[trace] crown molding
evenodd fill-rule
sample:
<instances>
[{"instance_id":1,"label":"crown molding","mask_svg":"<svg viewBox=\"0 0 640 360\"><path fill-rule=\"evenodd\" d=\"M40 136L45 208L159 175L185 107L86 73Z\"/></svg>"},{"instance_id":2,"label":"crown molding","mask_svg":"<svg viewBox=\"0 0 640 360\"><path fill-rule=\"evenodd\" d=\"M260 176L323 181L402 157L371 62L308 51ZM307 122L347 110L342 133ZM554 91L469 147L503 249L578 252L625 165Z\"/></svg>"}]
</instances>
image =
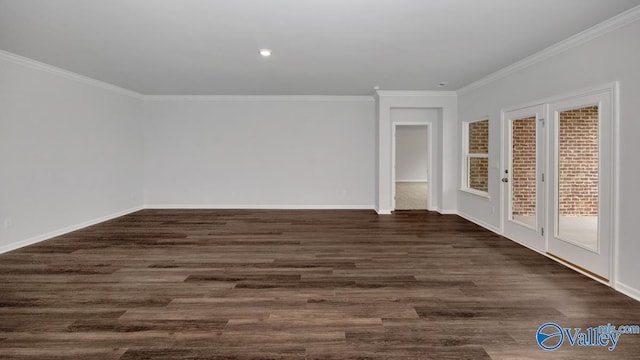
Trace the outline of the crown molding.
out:
<instances>
[{"instance_id":1,"label":"crown molding","mask_svg":"<svg viewBox=\"0 0 640 360\"><path fill-rule=\"evenodd\" d=\"M460 95L465 94L496 81L506 77L516 72L550 58L568 50L597 38L634 22L640 20L640 5L628 10L568 38L546 48L513 64L506 67L461 88L456 92Z\"/></svg>"},{"instance_id":2,"label":"crown molding","mask_svg":"<svg viewBox=\"0 0 640 360\"><path fill-rule=\"evenodd\" d=\"M218 101L256 102L264 101L269 102L288 101L286 102L296 101L300 102L325 101L363 102L374 102L373 96L337 96L315 95L144 95L142 98L147 101L209 101L213 102Z\"/></svg>"},{"instance_id":3,"label":"crown molding","mask_svg":"<svg viewBox=\"0 0 640 360\"><path fill-rule=\"evenodd\" d=\"M407 96L422 97L429 96L427 97L446 96L456 97L458 93L455 91L406 91L384 90L379 90L374 93L379 97L388 96L408 97Z\"/></svg>"},{"instance_id":4,"label":"crown molding","mask_svg":"<svg viewBox=\"0 0 640 360\"><path fill-rule=\"evenodd\" d=\"M0 49L0 60L6 61L23 66L41 71L78 82L121 94L138 99L142 99L143 95L137 92L114 85L66 70L44 63L28 58L6 51Z\"/></svg>"},{"instance_id":5,"label":"crown molding","mask_svg":"<svg viewBox=\"0 0 640 360\"><path fill-rule=\"evenodd\" d=\"M126 95L138 99L150 101L290 101L334 101L357 102L374 102L373 95L357 96L319 95L146 95L124 88L60 68L0 49L0 59L23 66L45 72L68 79L107 90Z\"/></svg>"}]
</instances>

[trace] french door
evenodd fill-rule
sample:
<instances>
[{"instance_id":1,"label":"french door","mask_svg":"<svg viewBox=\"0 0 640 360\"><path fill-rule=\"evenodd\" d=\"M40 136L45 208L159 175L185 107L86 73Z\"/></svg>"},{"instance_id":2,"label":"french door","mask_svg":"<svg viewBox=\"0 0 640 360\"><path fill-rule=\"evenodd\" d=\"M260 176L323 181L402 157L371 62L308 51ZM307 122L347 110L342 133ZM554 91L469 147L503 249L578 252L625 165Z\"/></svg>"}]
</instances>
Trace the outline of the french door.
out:
<instances>
[{"instance_id":1,"label":"french door","mask_svg":"<svg viewBox=\"0 0 640 360\"><path fill-rule=\"evenodd\" d=\"M543 128L544 106L539 105L506 112L503 121L506 138L504 151L505 157L502 178L504 184L505 194L503 198L504 219L503 223L504 235L531 248L541 251L545 251L545 243L543 233L543 228L545 219L544 206L544 188L541 183L544 163Z\"/></svg>"},{"instance_id":2,"label":"french door","mask_svg":"<svg viewBox=\"0 0 640 360\"><path fill-rule=\"evenodd\" d=\"M529 247L548 254L605 281L611 278L611 270L613 207L613 166L615 162L613 149L614 107L614 85L544 104L503 112L504 153L502 174L503 190L503 227L504 235Z\"/></svg>"},{"instance_id":3,"label":"french door","mask_svg":"<svg viewBox=\"0 0 640 360\"><path fill-rule=\"evenodd\" d=\"M549 183L549 208L547 212L549 232L547 253L574 264L604 280L610 279L612 229L611 225L613 177L612 126L612 97L610 91L603 91L555 102L549 105L549 148L550 152Z\"/></svg>"}]
</instances>

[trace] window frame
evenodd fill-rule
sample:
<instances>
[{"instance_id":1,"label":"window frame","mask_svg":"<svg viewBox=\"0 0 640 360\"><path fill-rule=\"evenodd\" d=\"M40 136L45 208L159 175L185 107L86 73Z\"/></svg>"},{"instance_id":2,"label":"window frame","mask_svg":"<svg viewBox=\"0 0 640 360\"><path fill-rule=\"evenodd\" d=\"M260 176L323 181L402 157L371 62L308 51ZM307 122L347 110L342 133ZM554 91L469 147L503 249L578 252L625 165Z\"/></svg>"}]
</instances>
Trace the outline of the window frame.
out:
<instances>
[{"instance_id":1,"label":"window frame","mask_svg":"<svg viewBox=\"0 0 640 360\"><path fill-rule=\"evenodd\" d=\"M487 131L487 153L469 153L469 125L478 122L487 121L488 129L490 124L490 119L488 115L477 119L463 122L462 131L462 157L461 161L462 165L461 177L461 186L459 190L490 199L488 190L484 191L473 188L470 187L470 163L472 158L482 158L487 159L487 189L489 184L489 131Z\"/></svg>"}]
</instances>

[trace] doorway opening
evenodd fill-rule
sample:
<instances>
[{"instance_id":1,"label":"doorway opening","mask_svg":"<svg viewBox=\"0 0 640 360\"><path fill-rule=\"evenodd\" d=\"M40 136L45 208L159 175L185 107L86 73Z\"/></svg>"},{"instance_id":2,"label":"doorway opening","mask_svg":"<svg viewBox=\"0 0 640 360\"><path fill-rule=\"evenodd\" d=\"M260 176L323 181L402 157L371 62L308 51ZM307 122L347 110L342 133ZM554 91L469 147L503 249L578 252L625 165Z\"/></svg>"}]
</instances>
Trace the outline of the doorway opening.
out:
<instances>
[{"instance_id":1,"label":"doorway opening","mask_svg":"<svg viewBox=\"0 0 640 360\"><path fill-rule=\"evenodd\" d=\"M394 210L428 210L430 201L429 196L429 176L430 172L429 149L429 127L425 124L394 124L394 167L393 176L394 180L393 184L394 190Z\"/></svg>"}]
</instances>

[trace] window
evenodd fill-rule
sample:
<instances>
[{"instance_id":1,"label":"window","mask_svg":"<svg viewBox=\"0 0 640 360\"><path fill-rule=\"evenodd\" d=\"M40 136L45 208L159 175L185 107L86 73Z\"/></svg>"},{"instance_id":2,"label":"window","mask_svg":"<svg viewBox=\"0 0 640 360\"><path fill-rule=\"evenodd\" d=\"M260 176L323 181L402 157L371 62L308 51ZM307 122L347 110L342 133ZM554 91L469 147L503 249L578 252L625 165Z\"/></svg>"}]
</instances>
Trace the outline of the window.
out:
<instances>
[{"instance_id":1,"label":"window","mask_svg":"<svg viewBox=\"0 0 640 360\"><path fill-rule=\"evenodd\" d=\"M464 170L463 189L477 192L488 193L488 179L489 159L488 155L489 133L489 120L485 119L477 121L467 122L464 125L464 142L465 146L464 151Z\"/></svg>"}]
</instances>

